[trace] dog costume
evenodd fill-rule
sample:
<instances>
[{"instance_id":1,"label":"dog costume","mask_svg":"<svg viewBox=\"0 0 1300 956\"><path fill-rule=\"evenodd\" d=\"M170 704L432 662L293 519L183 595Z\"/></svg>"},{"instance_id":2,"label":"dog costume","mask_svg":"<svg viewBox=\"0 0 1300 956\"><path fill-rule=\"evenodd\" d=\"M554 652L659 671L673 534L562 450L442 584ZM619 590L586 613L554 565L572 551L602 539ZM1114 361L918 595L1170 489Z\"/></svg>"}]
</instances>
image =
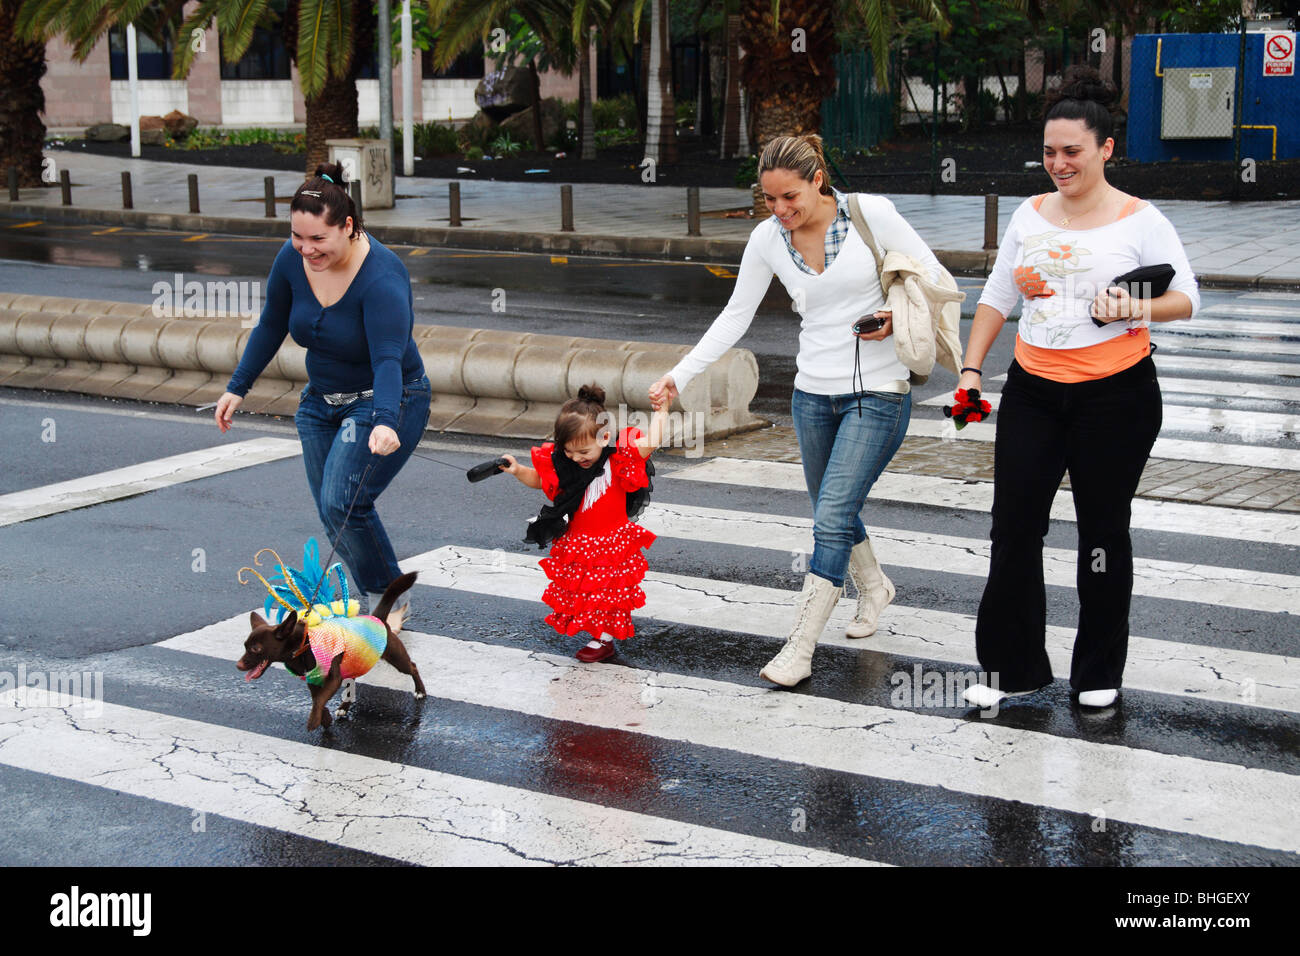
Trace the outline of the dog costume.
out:
<instances>
[{"instance_id":1,"label":"dog costume","mask_svg":"<svg viewBox=\"0 0 1300 956\"><path fill-rule=\"evenodd\" d=\"M239 575L240 584L245 583L241 575L246 569L259 578L269 593L263 610L268 617L274 612L278 624L288 611L296 613L306 626L305 645L310 647L317 666L299 677L314 686L320 686L328 675L335 658L342 652L340 666L343 679L355 679L369 672L386 649L388 632L385 623L374 617L359 615L359 602L351 599L341 561L325 569L321 567L318 542L312 537L305 546L302 571L288 567L273 549L263 549L255 555L254 563L260 565L260 554L269 551L278 562L278 571L269 582L253 568L241 568ZM337 577L337 586L331 585L328 578L332 572ZM313 603L317 595L325 596L325 603Z\"/></svg>"}]
</instances>

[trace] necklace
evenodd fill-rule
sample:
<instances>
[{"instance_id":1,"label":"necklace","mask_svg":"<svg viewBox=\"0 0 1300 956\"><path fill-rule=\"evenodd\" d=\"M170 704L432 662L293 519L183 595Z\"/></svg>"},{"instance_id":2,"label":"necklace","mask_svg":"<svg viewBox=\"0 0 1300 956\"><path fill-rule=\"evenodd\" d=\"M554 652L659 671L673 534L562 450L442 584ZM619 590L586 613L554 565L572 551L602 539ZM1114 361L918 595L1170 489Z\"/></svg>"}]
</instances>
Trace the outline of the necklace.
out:
<instances>
[{"instance_id":1,"label":"necklace","mask_svg":"<svg viewBox=\"0 0 1300 956\"><path fill-rule=\"evenodd\" d=\"M1061 227L1068 227L1070 222L1074 219L1084 217L1099 208L1109 197L1109 189L1098 202L1084 212L1072 214L1061 219L1060 224Z\"/></svg>"}]
</instances>

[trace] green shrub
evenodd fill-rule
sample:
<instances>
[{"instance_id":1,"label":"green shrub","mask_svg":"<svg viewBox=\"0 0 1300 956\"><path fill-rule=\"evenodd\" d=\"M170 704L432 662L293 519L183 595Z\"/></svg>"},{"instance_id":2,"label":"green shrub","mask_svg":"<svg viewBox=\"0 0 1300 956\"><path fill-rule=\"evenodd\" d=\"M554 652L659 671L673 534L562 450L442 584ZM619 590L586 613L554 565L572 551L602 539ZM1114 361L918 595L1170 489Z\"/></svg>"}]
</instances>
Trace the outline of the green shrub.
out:
<instances>
[{"instance_id":1,"label":"green shrub","mask_svg":"<svg viewBox=\"0 0 1300 956\"><path fill-rule=\"evenodd\" d=\"M693 125L696 119L697 101L693 97L686 100L675 100L675 117L677 125Z\"/></svg>"},{"instance_id":2,"label":"green shrub","mask_svg":"<svg viewBox=\"0 0 1300 956\"><path fill-rule=\"evenodd\" d=\"M472 146L465 150L464 155L465 159L469 161L477 161L482 159L484 155L483 151L480 147Z\"/></svg>"},{"instance_id":3,"label":"green shrub","mask_svg":"<svg viewBox=\"0 0 1300 956\"><path fill-rule=\"evenodd\" d=\"M521 143L515 140L507 132L503 132L492 141L490 148L494 156L503 157L513 157L517 155L521 148Z\"/></svg>"},{"instance_id":4,"label":"green shrub","mask_svg":"<svg viewBox=\"0 0 1300 956\"><path fill-rule=\"evenodd\" d=\"M413 129L416 154L422 157L454 154L460 151L458 138L455 130L436 122L428 122L415 125Z\"/></svg>"},{"instance_id":5,"label":"green shrub","mask_svg":"<svg viewBox=\"0 0 1300 956\"><path fill-rule=\"evenodd\" d=\"M596 147L600 149L616 146L631 145L639 143L640 139L639 131L634 127L628 128L605 130L598 130L595 134Z\"/></svg>"},{"instance_id":6,"label":"green shrub","mask_svg":"<svg viewBox=\"0 0 1300 956\"><path fill-rule=\"evenodd\" d=\"M739 188L748 189L758 180L757 170L758 164L758 156L752 155L743 159L735 176L735 185Z\"/></svg>"},{"instance_id":7,"label":"green shrub","mask_svg":"<svg viewBox=\"0 0 1300 956\"><path fill-rule=\"evenodd\" d=\"M596 130L638 129L638 121L635 99L631 93L624 93L617 97L597 100L593 103L593 117ZM576 119L576 102L574 107Z\"/></svg>"}]
</instances>

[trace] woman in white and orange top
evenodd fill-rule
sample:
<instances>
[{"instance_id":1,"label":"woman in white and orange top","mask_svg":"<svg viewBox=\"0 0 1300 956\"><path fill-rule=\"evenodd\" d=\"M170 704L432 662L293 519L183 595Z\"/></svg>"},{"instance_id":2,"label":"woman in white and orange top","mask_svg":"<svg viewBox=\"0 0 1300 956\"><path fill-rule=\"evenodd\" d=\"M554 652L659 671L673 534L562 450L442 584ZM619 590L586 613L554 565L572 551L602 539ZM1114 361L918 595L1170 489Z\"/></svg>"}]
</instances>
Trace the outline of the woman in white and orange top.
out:
<instances>
[{"instance_id":1,"label":"woman in white and orange top","mask_svg":"<svg viewBox=\"0 0 1300 956\"><path fill-rule=\"evenodd\" d=\"M1199 306L1197 286L1181 243L1171 223L1152 205L1124 194L1106 181L1104 166L1114 148L1109 104L1116 94L1091 67L1073 67L1046 103L1043 163L1057 190L1025 201L1014 213L999 249L996 265L977 306L958 388L982 387L981 366L1016 299L1024 297L1014 354L997 411L990 569L976 624L977 653L987 680L965 692L970 703L989 708L1006 696L1030 693L1052 683L1052 673L1045 647L1046 602L1042 554L1052 504L1064 473L1069 471L1077 518L1079 621L1069 680L1082 706L1103 707L1113 704L1121 683L1127 648L1129 609L1133 578L1129 507L1162 421L1161 396L1151 352L1149 323L1189 318ZM1140 266L1172 264L1176 274L1167 292L1146 299L1113 285L1113 279Z\"/></svg>"}]
</instances>

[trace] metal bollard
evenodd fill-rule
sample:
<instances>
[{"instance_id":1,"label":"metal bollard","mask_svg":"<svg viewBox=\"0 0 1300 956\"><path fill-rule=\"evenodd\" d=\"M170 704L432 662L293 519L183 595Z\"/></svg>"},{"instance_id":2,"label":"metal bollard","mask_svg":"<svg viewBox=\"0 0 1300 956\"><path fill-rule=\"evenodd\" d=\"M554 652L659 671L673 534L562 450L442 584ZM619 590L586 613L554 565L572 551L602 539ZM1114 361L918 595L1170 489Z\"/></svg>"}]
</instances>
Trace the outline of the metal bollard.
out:
<instances>
[{"instance_id":1,"label":"metal bollard","mask_svg":"<svg viewBox=\"0 0 1300 956\"><path fill-rule=\"evenodd\" d=\"M452 181L449 185L449 225L452 227L459 227L462 225L461 218L461 207L460 184Z\"/></svg>"},{"instance_id":2,"label":"metal bollard","mask_svg":"<svg viewBox=\"0 0 1300 956\"><path fill-rule=\"evenodd\" d=\"M130 171L121 171L122 208L126 210L133 209L133 196L131 176Z\"/></svg>"},{"instance_id":3,"label":"metal bollard","mask_svg":"<svg viewBox=\"0 0 1300 956\"><path fill-rule=\"evenodd\" d=\"M189 210L191 214L198 214L200 211L198 181L198 175L192 173L187 175L189 198Z\"/></svg>"},{"instance_id":4,"label":"metal bollard","mask_svg":"<svg viewBox=\"0 0 1300 956\"><path fill-rule=\"evenodd\" d=\"M274 183L274 177L268 175L264 180L265 206L265 218L276 218Z\"/></svg>"},{"instance_id":5,"label":"metal bollard","mask_svg":"<svg viewBox=\"0 0 1300 956\"><path fill-rule=\"evenodd\" d=\"M71 191L70 172L66 169L60 170L61 204L65 206L72 206Z\"/></svg>"},{"instance_id":6,"label":"metal bollard","mask_svg":"<svg viewBox=\"0 0 1300 956\"><path fill-rule=\"evenodd\" d=\"M359 180L354 180L349 183L349 193L355 207L359 212L362 208L361 189Z\"/></svg>"},{"instance_id":7,"label":"metal bollard","mask_svg":"<svg viewBox=\"0 0 1300 956\"><path fill-rule=\"evenodd\" d=\"M561 217L562 219L561 230L570 232L574 231L572 202L572 185L561 185Z\"/></svg>"},{"instance_id":8,"label":"metal bollard","mask_svg":"<svg viewBox=\"0 0 1300 956\"><path fill-rule=\"evenodd\" d=\"M700 219L700 204L699 187L692 186L687 188L687 203L688 207L687 214L688 236L701 236Z\"/></svg>"},{"instance_id":9,"label":"metal bollard","mask_svg":"<svg viewBox=\"0 0 1300 956\"><path fill-rule=\"evenodd\" d=\"M998 249L997 237L998 229L998 196L994 194L985 194L984 244L982 248L986 251Z\"/></svg>"},{"instance_id":10,"label":"metal bollard","mask_svg":"<svg viewBox=\"0 0 1300 956\"><path fill-rule=\"evenodd\" d=\"M7 173L9 196L10 202L17 202L19 199L18 171L17 167L12 165L8 167Z\"/></svg>"}]
</instances>

